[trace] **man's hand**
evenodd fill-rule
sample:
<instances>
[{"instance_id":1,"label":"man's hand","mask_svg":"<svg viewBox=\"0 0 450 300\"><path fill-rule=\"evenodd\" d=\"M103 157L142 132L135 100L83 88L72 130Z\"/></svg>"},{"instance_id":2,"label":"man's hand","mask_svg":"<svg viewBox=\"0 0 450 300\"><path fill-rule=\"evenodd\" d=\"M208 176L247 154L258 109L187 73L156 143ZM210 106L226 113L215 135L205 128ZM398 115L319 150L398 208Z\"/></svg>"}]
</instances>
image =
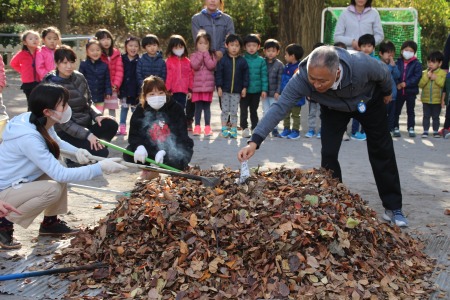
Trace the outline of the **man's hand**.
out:
<instances>
[{"instance_id":1,"label":"man's hand","mask_svg":"<svg viewBox=\"0 0 450 300\"><path fill-rule=\"evenodd\" d=\"M257 146L257 144L253 142L249 142L249 144L241 149L238 153L238 160L241 162L245 161L251 158L254 154L256 150Z\"/></svg>"},{"instance_id":2,"label":"man's hand","mask_svg":"<svg viewBox=\"0 0 450 300\"><path fill-rule=\"evenodd\" d=\"M352 42L352 46L354 50L359 51L360 51L360 46L359 48L358 42L357 40L353 40Z\"/></svg>"},{"instance_id":3,"label":"man's hand","mask_svg":"<svg viewBox=\"0 0 450 300\"><path fill-rule=\"evenodd\" d=\"M278 101L280 94L276 93L274 94L274 98L277 102Z\"/></svg>"},{"instance_id":4,"label":"man's hand","mask_svg":"<svg viewBox=\"0 0 450 300\"><path fill-rule=\"evenodd\" d=\"M391 95L385 96L383 98L384 103L387 104L391 102L392 100L392 93Z\"/></svg>"},{"instance_id":5,"label":"man's hand","mask_svg":"<svg viewBox=\"0 0 450 300\"><path fill-rule=\"evenodd\" d=\"M267 92L262 92L261 95L261 99L265 99L267 96Z\"/></svg>"},{"instance_id":6,"label":"man's hand","mask_svg":"<svg viewBox=\"0 0 450 300\"><path fill-rule=\"evenodd\" d=\"M241 97L244 98L246 97L247 90L248 89L244 88L241 93Z\"/></svg>"},{"instance_id":7,"label":"man's hand","mask_svg":"<svg viewBox=\"0 0 450 300\"><path fill-rule=\"evenodd\" d=\"M215 51L215 55L218 62L223 56L223 53L220 51Z\"/></svg>"},{"instance_id":8,"label":"man's hand","mask_svg":"<svg viewBox=\"0 0 450 300\"><path fill-rule=\"evenodd\" d=\"M217 93L219 97L222 97L223 94L222 90L223 89L219 87L217 90Z\"/></svg>"}]
</instances>

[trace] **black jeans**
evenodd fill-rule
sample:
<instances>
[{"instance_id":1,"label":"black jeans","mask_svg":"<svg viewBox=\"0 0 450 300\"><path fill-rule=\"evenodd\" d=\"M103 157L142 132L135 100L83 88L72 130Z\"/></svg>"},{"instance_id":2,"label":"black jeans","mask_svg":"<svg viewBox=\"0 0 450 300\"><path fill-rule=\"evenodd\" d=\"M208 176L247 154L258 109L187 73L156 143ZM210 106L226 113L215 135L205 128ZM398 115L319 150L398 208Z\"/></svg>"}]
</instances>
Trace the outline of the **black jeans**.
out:
<instances>
[{"instance_id":1,"label":"black jeans","mask_svg":"<svg viewBox=\"0 0 450 300\"><path fill-rule=\"evenodd\" d=\"M88 127L87 127L93 135L94 134L98 138L110 142L116 134L118 127L118 123L111 119L104 119L101 123L101 127L96 123ZM63 140L71 144L76 147L85 149L89 151L92 155L104 157L108 157L109 153L108 149L105 147L99 150L92 150L90 143L87 139L79 139L72 136L64 132L58 132L58 136Z\"/></svg>"},{"instance_id":2,"label":"black jeans","mask_svg":"<svg viewBox=\"0 0 450 300\"><path fill-rule=\"evenodd\" d=\"M418 95L401 95L402 90L399 90L397 96L395 112L395 124L394 122L395 127L399 128L399 117L401 113L404 104L406 101L407 115L407 129L416 127L415 126L415 110L414 112L416 97Z\"/></svg>"},{"instance_id":3,"label":"black jeans","mask_svg":"<svg viewBox=\"0 0 450 300\"><path fill-rule=\"evenodd\" d=\"M388 130L386 106L380 96L378 97L369 102L365 113L353 112L344 112L333 110L325 106L321 106L321 112L322 128L321 133L322 151L322 157L321 166L332 171L334 177L342 181L342 176L338 156L342 140L342 136L351 117L359 121L364 129L367 136L367 144L369 159L375 179L379 195L385 208L390 210L401 209L402 205L402 198L400 182L392 139Z\"/></svg>"},{"instance_id":4,"label":"black jeans","mask_svg":"<svg viewBox=\"0 0 450 300\"><path fill-rule=\"evenodd\" d=\"M257 112L259 105L261 94L262 93L247 93L246 97L245 98L241 98L240 103L240 126L243 130L244 129L248 128L248 111L250 110L251 127L252 131L257 125L259 121Z\"/></svg>"},{"instance_id":5,"label":"black jeans","mask_svg":"<svg viewBox=\"0 0 450 300\"><path fill-rule=\"evenodd\" d=\"M423 131L428 132L430 125L430 117L432 120L432 127L434 132L438 132L440 123L441 104L433 104L423 103Z\"/></svg>"},{"instance_id":6,"label":"black jeans","mask_svg":"<svg viewBox=\"0 0 450 300\"><path fill-rule=\"evenodd\" d=\"M211 115L211 109L210 111L211 102L207 101L197 101L193 104L195 104L195 125L200 125L202 110L204 113L204 122L205 126L209 126L210 125Z\"/></svg>"}]
</instances>

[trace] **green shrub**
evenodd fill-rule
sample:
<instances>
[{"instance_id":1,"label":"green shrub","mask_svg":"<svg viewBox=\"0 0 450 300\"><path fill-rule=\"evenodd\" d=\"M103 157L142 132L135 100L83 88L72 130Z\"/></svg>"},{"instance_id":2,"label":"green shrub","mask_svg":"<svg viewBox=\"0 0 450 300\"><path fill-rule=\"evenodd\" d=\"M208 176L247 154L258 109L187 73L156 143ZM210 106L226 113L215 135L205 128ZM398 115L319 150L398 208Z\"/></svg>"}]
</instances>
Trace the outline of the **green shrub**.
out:
<instances>
[{"instance_id":1,"label":"green shrub","mask_svg":"<svg viewBox=\"0 0 450 300\"><path fill-rule=\"evenodd\" d=\"M26 26L28 25L14 23L12 24L0 24L0 33L13 34L18 34L20 35L23 31L30 29ZM17 45L21 43L20 36L16 37L0 37L0 43L4 46L10 45L14 47Z\"/></svg>"}]
</instances>

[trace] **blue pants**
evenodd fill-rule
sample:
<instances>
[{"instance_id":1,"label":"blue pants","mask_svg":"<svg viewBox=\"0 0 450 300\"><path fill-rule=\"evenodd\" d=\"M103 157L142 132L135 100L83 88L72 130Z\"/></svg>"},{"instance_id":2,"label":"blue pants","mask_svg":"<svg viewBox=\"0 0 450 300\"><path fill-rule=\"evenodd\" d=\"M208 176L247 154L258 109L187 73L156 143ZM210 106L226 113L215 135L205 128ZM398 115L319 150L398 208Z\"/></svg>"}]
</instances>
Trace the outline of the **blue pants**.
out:
<instances>
[{"instance_id":1,"label":"blue pants","mask_svg":"<svg viewBox=\"0 0 450 300\"><path fill-rule=\"evenodd\" d=\"M210 124L211 114L210 105L211 107L211 102L207 101L196 101L195 103L194 101L195 109L195 126L200 125L200 123L202 111L204 112L204 120L205 126L209 126Z\"/></svg>"},{"instance_id":2,"label":"blue pants","mask_svg":"<svg viewBox=\"0 0 450 300\"><path fill-rule=\"evenodd\" d=\"M395 119L396 105L396 101L390 101L392 102L388 103L386 107L387 111L387 115L388 127L389 131L393 131L395 127Z\"/></svg>"},{"instance_id":3,"label":"blue pants","mask_svg":"<svg viewBox=\"0 0 450 300\"><path fill-rule=\"evenodd\" d=\"M407 95L402 95L399 90L397 94L396 106L395 111L395 120L394 127L400 128L399 127L399 117L401 113L403 106L406 101L407 115L407 128L413 128L414 130L415 124L415 114L414 110L415 106L416 95L411 95L405 94Z\"/></svg>"}]
</instances>

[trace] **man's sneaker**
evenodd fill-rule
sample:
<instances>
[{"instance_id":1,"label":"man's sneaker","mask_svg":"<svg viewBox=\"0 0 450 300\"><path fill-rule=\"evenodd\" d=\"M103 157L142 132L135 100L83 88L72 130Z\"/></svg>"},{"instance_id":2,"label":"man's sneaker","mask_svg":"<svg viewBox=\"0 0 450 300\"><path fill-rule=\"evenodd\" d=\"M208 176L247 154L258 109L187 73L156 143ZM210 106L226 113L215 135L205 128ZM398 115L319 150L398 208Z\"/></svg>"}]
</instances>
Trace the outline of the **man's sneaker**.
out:
<instances>
[{"instance_id":1,"label":"man's sneaker","mask_svg":"<svg viewBox=\"0 0 450 300\"><path fill-rule=\"evenodd\" d=\"M204 129L204 135L207 136L212 136L213 134L212 130L210 126L211 125L206 125Z\"/></svg>"},{"instance_id":2,"label":"man's sneaker","mask_svg":"<svg viewBox=\"0 0 450 300\"><path fill-rule=\"evenodd\" d=\"M272 137L279 137L280 134L279 133L277 129L273 129L272 132Z\"/></svg>"},{"instance_id":3,"label":"man's sneaker","mask_svg":"<svg viewBox=\"0 0 450 300\"><path fill-rule=\"evenodd\" d=\"M393 131L393 137L401 137L401 135L398 127L395 127Z\"/></svg>"},{"instance_id":4,"label":"man's sneaker","mask_svg":"<svg viewBox=\"0 0 450 300\"><path fill-rule=\"evenodd\" d=\"M283 128L285 129L281 132L280 137L283 138L287 138L288 135L291 134L291 130L288 128Z\"/></svg>"},{"instance_id":5,"label":"man's sneaker","mask_svg":"<svg viewBox=\"0 0 450 300\"><path fill-rule=\"evenodd\" d=\"M246 128L243 130L242 137L246 138L250 138L251 136L251 132L249 128Z\"/></svg>"},{"instance_id":6,"label":"man's sneaker","mask_svg":"<svg viewBox=\"0 0 450 300\"><path fill-rule=\"evenodd\" d=\"M15 231L11 228L0 228L0 248L6 250L16 249L20 249L22 245L13 238L13 231Z\"/></svg>"},{"instance_id":7,"label":"man's sneaker","mask_svg":"<svg viewBox=\"0 0 450 300\"><path fill-rule=\"evenodd\" d=\"M408 131L409 137L416 137L416 134L413 127L410 127Z\"/></svg>"},{"instance_id":8,"label":"man's sneaker","mask_svg":"<svg viewBox=\"0 0 450 300\"><path fill-rule=\"evenodd\" d=\"M58 220L50 224L47 224L41 223L39 230L39 235L49 235L53 236L68 235L73 235L80 231L79 230L68 227L66 222L59 219L56 219Z\"/></svg>"},{"instance_id":9,"label":"man's sneaker","mask_svg":"<svg viewBox=\"0 0 450 300\"><path fill-rule=\"evenodd\" d=\"M383 219L387 221L390 221L400 227L407 227L408 225L408 221L404 215L401 209L396 209L398 210L385 210L385 212L383 215Z\"/></svg>"},{"instance_id":10,"label":"man's sneaker","mask_svg":"<svg viewBox=\"0 0 450 300\"><path fill-rule=\"evenodd\" d=\"M426 131L424 131L421 137L424 138L428 138L429 133Z\"/></svg>"},{"instance_id":11,"label":"man's sneaker","mask_svg":"<svg viewBox=\"0 0 450 300\"><path fill-rule=\"evenodd\" d=\"M230 131L228 130L228 126L222 126L222 128L221 133L222 137L226 138L230 136ZM236 129L235 127L234 129Z\"/></svg>"},{"instance_id":12,"label":"man's sneaker","mask_svg":"<svg viewBox=\"0 0 450 300\"><path fill-rule=\"evenodd\" d=\"M201 133L201 129L200 125L196 125L194 129L193 134L195 136L199 136Z\"/></svg>"},{"instance_id":13,"label":"man's sneaker","mask_svg":"<svg viewBox=\"0 0 450 300\"><path fill-rule=\"evenodd\" d=\"M287 139L299 139L300 137L300 132L297 130L293 129L289 135L288 134Z\"/></svg>"},{"instance_id":14,"label":"man's sneaker","mask_svg":"<svg viewBox=\"0 0 450 300\"><path fill-rule=\"evenodd\" d=\"M349 141L350 139L350 138L347 132L345 131L343 135L343 136L342 140L345 141Z\"/></svg>"},{"instance_id":15,"label":"man's sneaker","mask_svg":"<svg viewBox=\"0 0 450 300\"><path fill-rule=\"evenodd\" d=\"M305 135L306 138L311 138L315 135L315 131L312 129L310 129Z\"/></svg>"},{"instance_id":16,"label":"man's sneaker","mask_svg":"<svg viewBox=\"0 0 450 300\"><path fill-rule=\"evenodd\" d=\"M441 136L436 130L433 134L433 137L436 138L440 138Z\"/></svg>"},{"instance_id":17,"label":"man's sneaker","mask_svg":"<svg viewBox=\"0 0 450 300\"><path fill-rule=\"evenodd\" d=\"M366 139L366 135L365 133L357 132L354 134L352 134L351 138L352 140L365 141Z\"/></svg>"},{"instance_id":18,"label":"man's sneaker","mask_svg":"<svg viewBox=\"0 0 450 300\"><path fill-rule=\"evenodd\" d=\"M237 137L237 129L236 127L232 127L229 132L229 137L232 138L236 139Z\"/></svg>"},{"instance_id":19,"label":"man's sneaker","mask_svg":"<svg viewBox=\"0 0 450 300\"><path fill-rule=\"evenodd\" d=\"M321 139L321 132L319 131L316 136L317 139Z\"/></svg>"}]
</instances>

